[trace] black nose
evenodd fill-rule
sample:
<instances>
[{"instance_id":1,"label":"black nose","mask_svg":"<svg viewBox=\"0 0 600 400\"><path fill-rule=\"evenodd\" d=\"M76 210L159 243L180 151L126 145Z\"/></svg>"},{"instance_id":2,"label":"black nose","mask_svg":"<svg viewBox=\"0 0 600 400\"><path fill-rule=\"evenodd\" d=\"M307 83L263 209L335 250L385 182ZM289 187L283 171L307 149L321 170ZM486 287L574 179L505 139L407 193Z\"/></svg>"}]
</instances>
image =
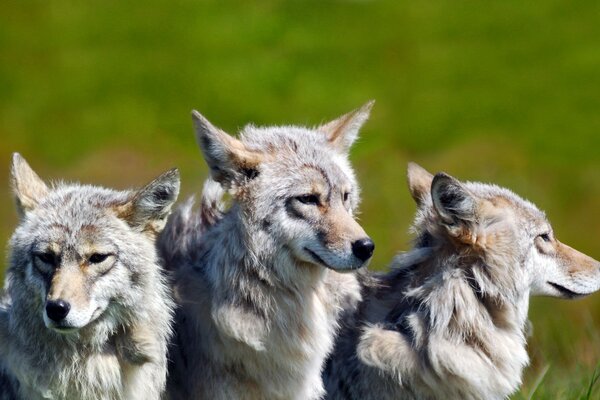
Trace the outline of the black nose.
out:
<instances>
[{"instance_id":1,"label":"black nose","mask_svg":"<svg viewBox=\"0 0 600 400\"><path fill-rule=\"evenodd\" d=\"M46 302L46 313L49 318L54 321L58 322L64 319L68 314L70 310L70 304L62 300L50 301L50 300Z\"/></svg>"},{"instance_id":2,"label":"black nose","mask_svg":"<svg viewBox=\"0 0 600 400\"><path fill-rule=\"evenodd\" d=\"M353 242L352 247L353 254L360 260L365 261L369 259L372 255L374 251L375 245L373 241L369 238L364 238Z\"/></svg>"}]
</instances>

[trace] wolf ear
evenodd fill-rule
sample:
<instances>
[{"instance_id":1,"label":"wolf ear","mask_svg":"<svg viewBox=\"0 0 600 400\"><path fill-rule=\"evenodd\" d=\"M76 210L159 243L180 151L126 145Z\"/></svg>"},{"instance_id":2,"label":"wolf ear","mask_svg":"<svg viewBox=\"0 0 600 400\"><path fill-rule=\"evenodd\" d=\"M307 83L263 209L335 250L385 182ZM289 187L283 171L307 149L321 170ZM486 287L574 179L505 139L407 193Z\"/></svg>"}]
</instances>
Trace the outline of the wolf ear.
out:
<instances>
[{"instance_id":1,"label":"wolf ear","mask_svg":"<svg viewBox=\"0 0 600 400\"><path fill-rule=\"evenodd\" d=\"M426 199L430 197L431 188L433 179L433 175L416 163L411 162L408 164L407 179L409 188L411 195L418 206L422 206Z\"/></svg>"},{"instance_id":2,"label":"wolf ear","mask_svg":"<svg viewBox=\"0 0 600 400\"><path fill-rule=\"evenodd\" d=\"M12 158L11 171L11 181L13 190L16 200L17 210L21 216L35 208L39 203L49 192L49 188L31 168L23 157L18 153L14 153Z\"/></svg>"},{"instance_id":3,"label":"wolf ear","mask_svg":"<svg viewBox=\"0 0 600 400\"><path fill-rule=\"evenodd\" d=\"M150 233L155 236L163 229L172 207L178 196L180 187L180 177L178 169L171 169L154 180L141 189L134 193L128 202L118 208L117 213L119 217L127 221L131 226Z\"/></svg>"},{"instance_id":4,"label":"wolf ear","mask_svg":"<svg viewBox=\"0 0 600 400\"><path fill-rule=\"evenodd\" d=\"M247 149L244 144L213 125L197 111L193 109L192 116L196 133L197 141L209 167L212 178L226 187L230 187L233 183L241 184L244 180L254 178L258 173L258 166L262 159L261 154Z\"/></svg>"},{"instance_id":5,"label":"wolf ear","mask_svg":"<svg viewBox=\"0 0 600 400\"><path fill-rule=\"evenodd\" d=\"M340 152L347 153L354 142L357 138L360 129L369 117L371 109L375 101L371 100L359 108L336 119L318 127L317 130L325 133L330 144Z\"/></svg>"},{"instance_id":6,"label":"wolf ear","mask_svg":"<svg viewBox=\"0 0 600 400\"><path fill-rule=\"evenodd\" d=\"M433 178L431 186L431 193L434 209L444 225L446 226L451 234L458 236L464 227L475 221L476 217L476 201L472 194L456 179L444 173L438 173Z\"/></svg>"}]
</instances>

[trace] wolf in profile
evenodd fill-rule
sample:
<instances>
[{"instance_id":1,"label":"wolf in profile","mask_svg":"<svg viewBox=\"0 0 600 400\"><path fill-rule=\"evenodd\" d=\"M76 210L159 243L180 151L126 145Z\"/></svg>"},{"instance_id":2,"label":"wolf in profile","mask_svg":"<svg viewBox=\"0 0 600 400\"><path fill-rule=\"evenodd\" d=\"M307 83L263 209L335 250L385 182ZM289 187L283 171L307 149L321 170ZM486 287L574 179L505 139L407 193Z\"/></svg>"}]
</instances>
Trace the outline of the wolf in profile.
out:
<instances>
[{"instance_id":1,"label":"wolf in profile","mask_svg":"<svg viewBox=\"0 0 600 400\"><path fill-rule=\"evenodd\" d=\"M215 127L197 112L193 113L198 142L210 169L212 181L205 188L200 213L191 212L191 203L174 214L160 240L160 249L168 269L173 270L175 298L179 305L176 315L176 335L171 349L168 390L173 399L316 399L324 395L321 374L323 363L333 344L339 312L359 300L359 285L352 271L365 266L372 256L374 244L353 216L359 201L359 189L347 154L371 108L369 103L359 109L314 129L289 126L262 128L247 126L238 140ZM231 206L221 216L218 212L218 201L224 189L231 195Z\"/></svg>"},{"instance_id":2,"label":"wolf in profile","mask_svg":"<svg viewBox=\"0 0 600 400\"><path fill-rule=\"evenodd\" d=\"M162 229L179 190L179 172L171 169L139 191L116 191L94 186L60 183L52 187L46 185L19 154L14 154L12 165L12 183L21 220L9 243L9 266L4 294L0 306L0 399L111 399L159 399L164 391L167 367L166 351L171 328L174 303L159 265L154 239Z\"/></svg>"},{"instance_id":3,"label":"wolf in profile","mask_svg":"<svg viewBox=\"0 0 600 400\"><path fill-rule=\"evenodd\" d=\"M433 176L417 165L411 163L408 174L410 191L418 206L414 228L417 238L414 250L397 257L391 272L373 278L369 285L364 285L365 299L354 313L349 312L345 319L346 323L323 375L329 399L505 399L519 387L523 368L527 365L526 333L529 296L543 295L571 299L591 293L600 288L600 263L558 241L545 215L534 205L506 189L486 184L461 182L443 173Z\"/></svg>"}]
</instances>

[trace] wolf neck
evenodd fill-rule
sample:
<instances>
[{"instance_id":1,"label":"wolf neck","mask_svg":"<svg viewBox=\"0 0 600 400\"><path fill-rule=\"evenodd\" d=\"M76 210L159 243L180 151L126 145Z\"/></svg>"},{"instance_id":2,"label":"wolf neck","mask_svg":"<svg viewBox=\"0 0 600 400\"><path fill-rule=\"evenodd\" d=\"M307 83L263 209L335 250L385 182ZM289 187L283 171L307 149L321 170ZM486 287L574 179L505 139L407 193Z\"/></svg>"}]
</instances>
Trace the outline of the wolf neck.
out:
<instances>
[{"instance_id":1,"label":"wolf neck","mask_svg":"<svg viewBox=\"0 0 600 400\"><path fill-rule=\"evenodd\" d=\"M414 338L419 338L414 344L414 349L419 352L423 351L434 343L449 343L458 348L470 349L479 358L486 361L482 365L493 365L495 370L515 387L520 381L521 371L528 361L525 332L529 298L529 292L518 281L522 279L517 272L503 283L509 286L502 288L496 286L494 270L512 267L511 270L516 270L515 266L487 265L481 261L442 254L437 247L424 259L411 266L392 272L389 276L396 274L399 279L389 289L389 296L400 293L405 295L405 307L394 314L394 310L389 314L397 325L406 328ZM420 315L421 326L414 325L414 315ZM422 252L422 249L416 249L411 252ZM429 351L436 352L432 347Z\"/></svg>"},{"instance_id":2,"label":"wolf neck","mask_svg":"<svg viewBox=\"0 0 600 400\"><path fill-rule=\"evenodd\" d=\"M517 271L498 283L499 275L495 271L502 269L517 270L514 266L487 265L484 261L453 255L449 256L441 255L439 251L433 251L427 259L411 267L412 284L406 292L407 297L428 308L430 312L430 327L440 332L455 332L471 329L483 322L500 331L516 333L521 333L525 328L528 308L529 290L523 287L521 275Z\"/></svg>"}]
</instances>

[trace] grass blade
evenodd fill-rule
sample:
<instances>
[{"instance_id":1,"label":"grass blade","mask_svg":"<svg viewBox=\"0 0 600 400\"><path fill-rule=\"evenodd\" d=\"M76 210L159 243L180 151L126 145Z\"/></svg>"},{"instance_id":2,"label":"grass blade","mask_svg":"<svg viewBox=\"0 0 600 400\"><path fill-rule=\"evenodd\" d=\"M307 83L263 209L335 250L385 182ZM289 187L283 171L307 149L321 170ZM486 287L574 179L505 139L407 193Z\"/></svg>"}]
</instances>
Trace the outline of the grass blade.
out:
<instances>
[{"instance_id":1,"label":"grass blade","mask_svg":"<svg viewBox=\"0 0 600 400\"><path fill-rule=\"evenodd\" d=\"M550 365L546 365L536 379L530 393L528 397L528 400L532 400L535 393L541 384L550 368Z\"/></svg>"}]
</instances>

